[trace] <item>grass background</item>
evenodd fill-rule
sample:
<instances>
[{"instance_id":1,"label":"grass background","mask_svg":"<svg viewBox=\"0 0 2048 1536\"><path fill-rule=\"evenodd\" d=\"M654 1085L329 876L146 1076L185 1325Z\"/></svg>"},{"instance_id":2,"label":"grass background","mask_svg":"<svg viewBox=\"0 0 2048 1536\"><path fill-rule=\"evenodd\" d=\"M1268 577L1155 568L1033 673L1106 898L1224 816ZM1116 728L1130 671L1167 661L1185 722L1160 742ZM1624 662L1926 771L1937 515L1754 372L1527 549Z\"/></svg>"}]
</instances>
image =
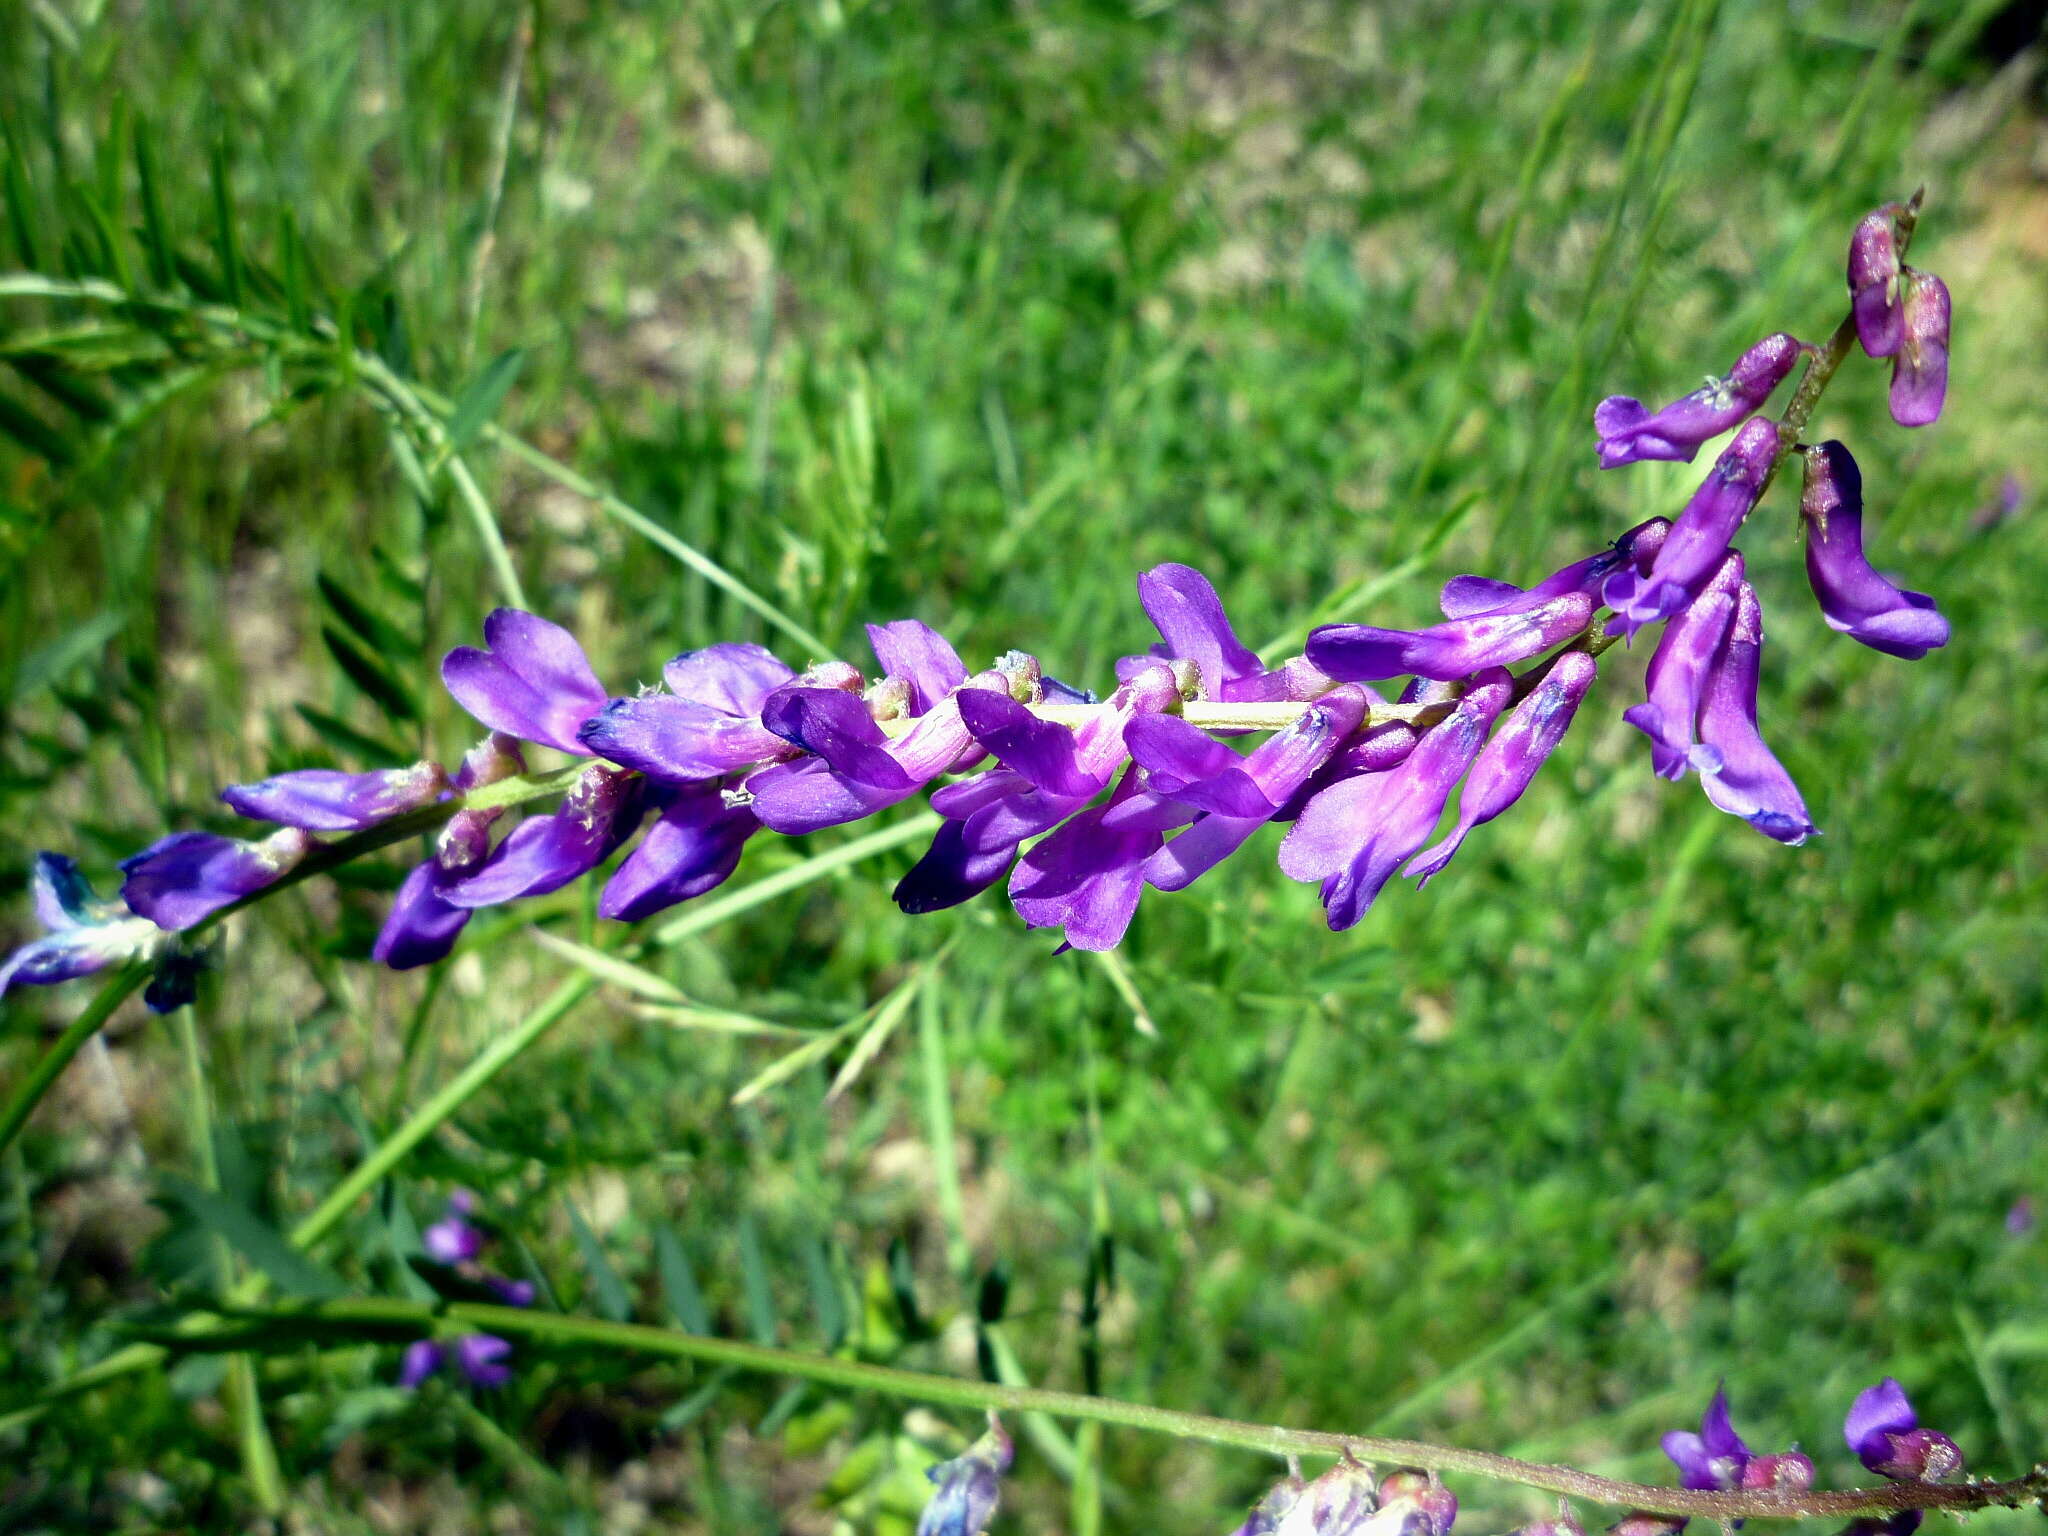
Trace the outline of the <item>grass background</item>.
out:
<instances>
[{"instance_id":1,"label":"grass background","mask_svg":"<svg viewBox=\"0 0 2048 1536\"><path fill-rule=\"evenodd\" d=\"M647 960L697 1001L812 1030L845 1024L950 944L935 978L849 1093L823 1102L842 1050L738 1109L729 1099L788 1045L674 1027L607 989L482 1094L405 1166L392 1197L420 1221L466 1184L561 1308L689 1324L680 1254L715 1330L1264 1419L1447 1438L1661 1481L1658 1432L1693 1420L1722 1375L1753 1444L1804 1443L1831 1482L1851 1479L1837 1415L1885 1371L1986 1470L2015 1471L2048 1448L2042 1237L2003 1228L2017 1198L2048 1198L2042 1021L2043 464L2048 168L2037 17L1993 4L1228 5L783 3L182 5L39 0L0 13L7 267L239 301L296 336L316 311L403 376L459 397L509 349L522 359L497 421L602 483L858 660L861 620L918 615L976 657L1019 644L1078 681L1149 639L1131 577L1167 558L1203 567L1253 643L1291 634L1361 582L1378 623L1425 623L1439 581L1469 568L1526 582L1686 495L1696 468L1593 469L1589 409L1606 392L1670 398L1771 328L1818 338L1838 319L1847 230L1875 202L1929 186L1918 259L1955 292L1956 365L1947 416L1912 434L1885 419L1883 370L1853 358L1816 421L1864 464L1877 561L1941 600L1957 642L1909 666L1832 636L1805 594L1792 490L1778 488L1744 541L1770 622L1762 715L1827 836L1784 851L1651 776L1624 708L1643 663L1619 654L1539 786L1424 895L1394 890L1355 932L1335 936L1261 843L1189 894L1147 898L1115 973L1025 932L998 897L915 921L886 899L906 853L783 899ZM0 881L10 938L29 931L19 880L35 847L70 850L99 873L168 826L221 825L215 789L283 766L454 756L471 734L432 676L498 597L448 477L416 478L334 347L233 338L142 346L101 307L11 299L0 308ZM261 1387L297 1530L907 1530L919 1468L972 1425L778 1384L536 1350L504 1394L395 1393L393 1349L268 1359ZM566 970L527 925L604 943L582 890L478 925L438 978L365 963L397 861L246 918L198 1012L229 1190L284 1226ZM106 1352L188 1266L191 1237L149 1204L158 1171L197 1166L175 1030L135 1015L77 1063L6 1169L0 1251L10 1390L51 1380ZM8 1444L0 1529L244 1529L256 1516L215 1361L70 1402ZM604 511L483 442L471 454L534 607L572 626L622 692L677 650L731 637L792 646ZM1119 1433L1024 1445L1007 1528L1224 1530L1273 1473L1253 1458ZM396 1289L385 1206L363 1212L320 1256L366 1289ZM83 999L71 990L8 999L3 1057L12 1075ZM1542 1512L1535 1496L1470 1485L1460 1529L1498 1530ZM891 1342L890 1255L934 1336ZM803 855L763 840L741 883Z\"/></svg>"}]
</instances>

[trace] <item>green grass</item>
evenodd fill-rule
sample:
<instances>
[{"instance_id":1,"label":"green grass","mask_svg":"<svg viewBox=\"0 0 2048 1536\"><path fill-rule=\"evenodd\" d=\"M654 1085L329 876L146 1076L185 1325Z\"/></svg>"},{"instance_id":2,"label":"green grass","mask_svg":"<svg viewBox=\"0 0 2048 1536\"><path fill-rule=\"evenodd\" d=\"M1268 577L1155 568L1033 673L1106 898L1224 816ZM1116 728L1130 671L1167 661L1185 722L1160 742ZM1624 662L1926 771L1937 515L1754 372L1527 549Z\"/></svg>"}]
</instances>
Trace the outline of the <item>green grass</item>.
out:
<instances>
[{"instance_id":1,"label":"green grass","mask_svg":"<svg viewBox=\"0 0 2048 1536\"><path fill-rule=\"evenodd\" d=\"M1189 894L1148 898L1122 955L1157 1039L1104 968L1025 932L1000 898L913 921L886 899L904 853L779 899L648 960L696 1002L809 1029L853 1020L948 944L942 969L854 1087L825 1105L839 1052L737 1110L728 1101L788 1044L672 1027L603 989L403 1164L393 1197L419 1222L466 1183L563 1308L677 1321L657 1253L682 1253L716 1331L821 1349L849 1335L894 1246L938 1337L889 1352L898 1364L975 1374L974 1309L1007 1276L1001 1340L1030 1382L1104 1392L1251 1419L1434 1436L1659 1480L1658 1432L1693 1420L1723 1374L1752 1443L1800 1442L1847 1483L1838 1417L1856 1388L1892 1371L1984 1471L2016 1471L2048 1450L2041 1242L2002 1231L2017 1196L2048 1197L2041 964L2044 706L2039 466L2048 460L2038 92L1980 46L1988 7L1727 3L1352 8L675 3L538 9L494 193L514 7L478 3L105 8L56 0L0 13L1 266L234 301L295 335L316 311L404 379L459 400L510 350L522 358L495 421L598 482L855 660L864 619L924 617L975 659L1018 644L1082 683L1149 639L1131 578L1160 559L1200 565L1256 645L1363 585L1377 623L1425 623L1438 582L1468 568L1528 581L1686 495L1695 469L1593 470L1589 410L1609 391L1668 399L1775 327L1818 338L1838 319L1846 233L1866 207L1929 185L1917 257L1955 290L1957 372L1941 425L1909 434L1885 419L1883 370L1854 357L1815 422L1864 464L1877 561L1941 600L1957 643L1909 666L1830 634L1805 593L1791 489L1778 488L1744 540L1769 618L1763 720L1827 836L1788 852L1653 778L1620 719L1642 664L1619 653L1539 786L1423 895L1393 890L1357 931L1333 936L1263 842ZM449 477L415 480L337 352L208 338L172 356L103 307L0 300L0 912L25 929L19 880L35 847L71 850L98 873L169 826L222 825L215 789L287 765L459 752L468 725L432 682L440 653L471 638L502 585ZM391 1348L270 1356L256 1373L284 1487L308 1528L832 1529L811 1499L858 1448L928 1460L935 1421L896 1405L564 1352L481 1406L390 1391ZM610 942L582 890L476 927L440 981L365 961L397 861L243 918L199 1013L224 1190L288 1228L386 1132L570 971L526 926ZM78 1061L5 1169L1 1310L11 1394L105 1355L205 1254L147 1205L160 1170L198 1176L176 1031L135 1017ZM66 1404L5 1446L5 1529L244 1529L257 1506L221 1366L202 1357ZM530 603L574 628L621 691L683 647L747 637L807 660L756 613L480 434L467 450ZM1274 1470L1249 1457L1112 1432L1100 1438L1107 1529L1226 1530ZM399 1291L383 1209L364 1209L316 1256L354 1285ZM1007 1528L1077 1528L1054 1458L1026 1439ZM83 986L4 1005L9 1081L89 995ZM1540 1512L1536 1498L1472 1485L1460 1529L1495 1531ZM903 1509L861 1494L839 1511L851 1530L904 1530ZM840 841L751 851L742 883ZM1980 518L2007 473L2027 492L2017 517Z\"/></svg>"}]
</instances>

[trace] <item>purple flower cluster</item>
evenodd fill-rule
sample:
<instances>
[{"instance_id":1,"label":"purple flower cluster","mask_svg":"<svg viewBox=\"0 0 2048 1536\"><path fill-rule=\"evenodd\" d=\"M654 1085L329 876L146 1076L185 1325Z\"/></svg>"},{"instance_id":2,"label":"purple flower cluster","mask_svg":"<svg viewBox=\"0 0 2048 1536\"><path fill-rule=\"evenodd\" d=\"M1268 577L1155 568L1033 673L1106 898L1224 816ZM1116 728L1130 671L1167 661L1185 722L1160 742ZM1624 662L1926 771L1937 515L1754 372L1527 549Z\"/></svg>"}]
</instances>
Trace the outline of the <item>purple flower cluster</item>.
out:
<instances>
[{"instance_id":1,"label":"purple flower cluster","mask_svg":"<svg viewBox=\"0 0 2048 1536\"><path fill-rule=\"evenodd\" d=\"M420 1236L427 1260L494 1294L505 1306L528 1307L536 1299L532 1282L512 1280L485 1270L478 1261L488 1240L484 1229L471 1219L477 1207L473 1194L459 1189L450 1196L443 1218L427 1227ZM448 1342L422 1338L407 1347L402 1358L398 1382L402 1388L415 1389L444 1368L450 1368L478 1388L504 1387L511 1378L512 1343L496 1335L473 1333Z\"/></svg>"},{"instance_id":2,"label":"purple flower cluster","mask_svg":"<svg viewBox=\"0 0 2048 1536\"><path fill-rule=\"evenodd\" d=\"M1010 899L1028 926L1060 929L1066 946L1101 951L1121 942L1145 888L1183 890L1275 822L1287 826L1278 861L1288 877L1317 884L1332 928L1356 925L1398 871L1423 884L1445 868L1473 831L1514 805L1572 723L1611 641L1664 625L1629 722L1649 738L1652 771L1674 780L1696 771L1710 802L1787 845L1816 831L1797 787L1764 740L1757 720L1763 614L1733 539L1789 452L1803 456L1807 570L1827 623L1867 645L1910 660L1946 643L1949 626L1928 597L1893 585L1864 556L1861 475L1842 444L1796 445L1791 428L1755 415L1802 358L1832 368L1857 335L1872 355L1894 359L1894 414L1913 425L1934 419L1946 381L1947 291L1897 260L1915 210L1883 209L1859 225L1851 255L1852 316L1825 353L1778 332L1747 350L1727 375L1656 411L1616 396L1595 412L1601 465L1691 458L1715 435L1735 433L1675 522L1655 517L1527 589L1468 574L1442 588L1442 622L1411 632L1345 622L1313 630L1303 655L1271 668L1240 641L1209 579L1186 565L1158 565L1136 583L1160 643L1117 664L1115 690L1101 700L1045 677L1036 658L1013 650L972 674L945 638L915 619L868 627L876 673L830 659L800 672L756 644L719 643L672 658L658 687L612 695L569 632L537 615L501 608L484 621L484 648L457 647L441 667L449 694L490 733L450 772L434 762L364 773L303 769L223 792L233 810L281 829L258 841L180 832L125 862L121 907L38 900L49 933L7 960L0 984L58 981L135 956L185 953L157 936L191 931L292 872L328 833L359 832L449 801L432 853L406 876L373 953L401 970L443 958L476 910L557 890L623 854L598 898L602 916L632 922L711 891L732 874L749 839L762 829L793 837L864 819L925 791L943 826L894 891L903 911L922 914L961 904L1007 876ZM524 743L584 761L554 809L515 817L485 788L525 772ZM1276 733L1244 753L1223 741L1238 717ZM1407 678L1392 704L1370 685ZM1462 783L1454 825L1431 840Z\"/></svg>"}]
</instances>

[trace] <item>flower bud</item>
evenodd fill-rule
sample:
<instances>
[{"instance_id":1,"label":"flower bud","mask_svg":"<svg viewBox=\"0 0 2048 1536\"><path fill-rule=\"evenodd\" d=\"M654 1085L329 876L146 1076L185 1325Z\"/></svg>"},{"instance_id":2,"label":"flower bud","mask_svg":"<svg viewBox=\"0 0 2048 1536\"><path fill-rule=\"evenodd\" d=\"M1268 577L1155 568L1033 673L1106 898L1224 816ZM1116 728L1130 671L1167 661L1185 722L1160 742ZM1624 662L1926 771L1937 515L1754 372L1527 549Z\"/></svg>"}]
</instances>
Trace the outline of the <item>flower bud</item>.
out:
<instances>
[{"instance_id":1,"label":"flower bud","mask_svg":"<svg viewBox=\"0 0 2048 1536\"><path fill-rule=\"evenodd\" d=\"M1813 1486L1815 1468L1810 1458L1797 1450L1756 1456L1743 1468L1739 1485L1745 1491L1767 1490L1790 1494L1805 1492Z\"/></svg>"},{"instance_id":2,"label":"flower bud","mask_svg":"<svg viewBox=\"0 0 2048 1536\"><path fill-rule=\"evenodd\" d=\"M1903 208L1894 202L1867 214L1854 231L1849 250L1847 276L1858 337L1867 355L1874 358L1891 357L1899 351L1903 336L1902 317L1898 296L1900 269L1897 249L1896 218Z\"/></svg>"},{"instance_id":3,"label":"flower bud","mask_svg":"<svg viewBox=\"0 0 2048 1536\"><path fill-rule=\"evenodd\" d=\"M1411 1469L1402 1469L1388 1475L1380 1485L1380 1504L1382 1512L1409 1508L1422 1516L1428 1536L1445 1536L1455 1520L1458 1508L1457 1499L1442 1483L1435 1473Z\"/></svg>"},{"instance_id":4,"label":"flower bud","mask_svg":"<svg viewBox=\"0 0 2048 1536\"><path fill-rule=\"evenodd\" d=\"M1959 1474L1965 1458L1953 1440L1941 1432L1920 1426L1915 1412L1897 1379L1889 1377L1858 1395L1844 1422L1844 1439L1867 1468L1893 1480L1942 1482Z\"/></svg>"},{"instance_id":5,"label":"flower bud","mask_svg":"<svg viewBox=\"0 0 2048 1536\"><path fill-rule=\"evenodd\" d=\"M1555 1519L1536 1522L1518 1528L1509 1536L1585 1536L1584 1528L1576 1518L1568 1501L1560 1498L1558 1505L1558 1513Z\"/></svg>"},{"instance_id":6,"label":"flower bud","mask_svg":"<svg viewBox=\"0 0 2048 1536\"><path fill-rule=\"evenodd\" d=\"M1632 1511L1620 1521L1607 1528L1607 1536L1677 1536L1686 1526L1689 1520L1682 1516L1671 1516L1642 1511Z\"/></svg>"},{"instance_id":7,"label":"flower bud","mask_svg":"<svg viewBox=\"0 0 2048 1536\"><path fill-rule=\"evenodd\" d=\"M1372 1472L1364 1464L1345 1456L1307 1485L1276 1529L1273 1536L1360 1536L1380 1508Z\"/></svg>"},{"instance_id":8,"label":"flower bud","mask_svg":"<svg viewBox=\"0 0 2048 1536\"><path fill-rule=\"evenodd\" d=\"M1936 276L1907 267L1901 278L1902 342L1895 356L1889 398L1891 414L1900 426L1915 427L1931 424L1939 417L1946 396L1952 303L1946 285Z\"/></svg>"}]
</instances>

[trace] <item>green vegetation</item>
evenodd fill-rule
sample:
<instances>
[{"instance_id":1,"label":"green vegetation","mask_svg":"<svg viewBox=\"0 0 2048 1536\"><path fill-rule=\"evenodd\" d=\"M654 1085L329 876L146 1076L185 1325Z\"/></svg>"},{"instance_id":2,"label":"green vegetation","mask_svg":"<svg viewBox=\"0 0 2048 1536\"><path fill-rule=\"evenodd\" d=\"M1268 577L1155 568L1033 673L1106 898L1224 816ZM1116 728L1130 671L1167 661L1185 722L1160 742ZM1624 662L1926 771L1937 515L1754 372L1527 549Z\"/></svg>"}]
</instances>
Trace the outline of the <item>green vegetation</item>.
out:
<instances>
[{"instance_id":1,"label":"green vegetation","mask_svg":"<svg viewBox=\"0 0 2048 1536\"><path fill-rule=\"evenodd\" d=\"M434 672L508 590L575 630L619 691L683 648L739 637L807 661L806 633L860 661L862 620L925 618L974 662L1016 644L1083 684L1150 639L1131 582L1162 559L1202 567L1254 644L1335 615L1426 623L1438 582L1464 570L1529 581L1688 494L1696 468L1593 469L1591 405L1610 391L1669 399L1773 328L1816 339L1839 319L1847 232L1869 206L1928 184L1916 255L1955 291L1957 365L1943 422L1908 434L1885 419L1883 368L1852 357L1814 423L1863 462L1873 560L1941 600L1956 643L1907 665L1830 634L1805 591L1793 486L1780 484L1743 541L1769 620L1762 718L1827 836L1787 851L1649 774L1642 739L1620 722L1643 665L1619 650L1537 788L1424 894L1395 890L1348 935L1259 854L1143 908L1113 967L1026 932L999 897L913 920L887 899L914 840L669 940L596 923L590 885L482 918L438 972L390 975L365 958L405 859L357 865L238 919L191 1036L136 1012L81 1055L0 1169L0 1414L176 1317L166 1298L241 1272L463 1067L607 952L646 940L301 1258L354 1293L426 1295L396 1254L458 1184L476 1190L543 1306L1279 1423L1431 1437L1662 1481L1657 1432L1692 1421L1723 1374L1753 1443L1803 1442L1832 1484L1855 1481L1838 1422L1855 1390L1889 1371L1986 1472L2013 1473L2048 1451L2043 1234L2008 1236L2006 1210L2048 1189L2041 949L2048 735L2039 467L2048 461L2048 216L2037 64L1987 6L1721 3L1208 7L646 0L632 7L320 0L260 8L36 0L0 11L0 269L114 289L82 300L0 277L0 921L25 937L28 856L64 848L97 876L168 827L230 827L215 790L283 767L452 759L474 735ZM921 1478L978 1427L881 1399L570 1347L531 1348L505 1392L398 1391L385 1344L183 1357L0 1430L0 1529L241 1529L282 1491L298 1529L818 1530L905 1531ZM1023 1422L1008 1529L1223 1531L1275 1470L1244 1452ZM93 995L82 983L0 1004L8 1085ZM1538 1495L1466 1482L1460 1530L1495 1532L1544 1510ZM752 848L730 893L848 843L851 833Z\"/></svg>"}]
</instances>

